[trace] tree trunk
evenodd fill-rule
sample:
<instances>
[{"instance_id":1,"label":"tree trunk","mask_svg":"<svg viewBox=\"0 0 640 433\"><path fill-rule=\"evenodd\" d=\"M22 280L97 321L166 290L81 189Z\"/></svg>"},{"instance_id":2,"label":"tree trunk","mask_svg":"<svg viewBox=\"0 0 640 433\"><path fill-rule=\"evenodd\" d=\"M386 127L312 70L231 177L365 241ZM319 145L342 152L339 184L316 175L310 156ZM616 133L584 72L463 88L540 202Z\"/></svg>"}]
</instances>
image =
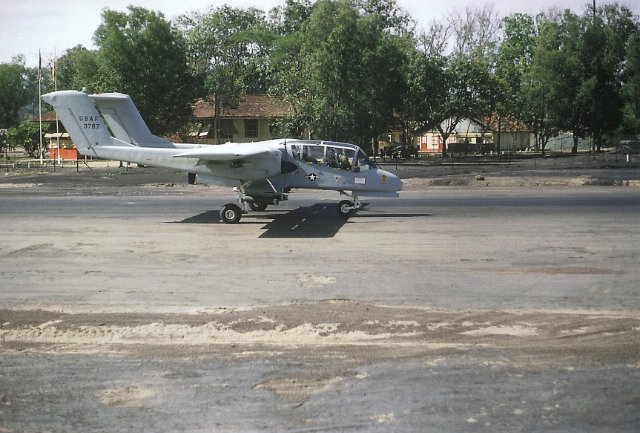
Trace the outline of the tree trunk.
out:
<instances>
[{"instance_id":1,"label":"tree trunk","mask_svg":"<svg viewBox=\"0 0 640 433\"><path fill-rule=\"evenodd\" d=\"M498 155L498 157L500 156L501 148L501 122L502 118L501 115L498 115L498 127L497 136L496 151Z\"/></svg>"},{"instance_id":2,"label":"tree trunk","mask_svg":"<svg viewBox=\"0 0 640 433\"><path fill-rule=\"evenodd\" d=\"M448 136L450 135L446 135L441 133L442 143L442 157L445 158L448 156L447 148L447 144Z\"/></svg>"},{"instance_id":3,"label":"tree trunk","mask_svg":"<svg viewBox=\"0 0 640 433\"><path fill-rule=\"evenodd\" d=\"M572 154L577 154L578 146L578 142L579 138L574 132L573 137L573 141Z\"/></svg>"},{"instance_id":4,"label":"tree trunk","mask_svg":"<svg viewBox=\"0 0 640 433\"><path fill-rule=\"evenodd\" d=\"M541 137L541 152L543 156L546 154L546 147L551 137L551 135L542 134Z\"/></svg>"}]
</instances>

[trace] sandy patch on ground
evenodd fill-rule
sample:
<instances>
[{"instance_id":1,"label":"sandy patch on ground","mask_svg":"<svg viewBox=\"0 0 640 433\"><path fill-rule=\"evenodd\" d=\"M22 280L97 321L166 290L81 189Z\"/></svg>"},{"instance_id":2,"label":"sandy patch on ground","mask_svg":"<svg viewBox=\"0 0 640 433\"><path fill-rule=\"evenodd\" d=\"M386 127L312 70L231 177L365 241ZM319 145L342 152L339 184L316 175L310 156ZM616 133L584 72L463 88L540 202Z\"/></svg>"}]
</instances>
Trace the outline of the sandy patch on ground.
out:
<instances>
[{"instance_id":1,"label":"sandy patch on ground","mask_svg":"<svg viewBox=\"0 0 640 433\"><path fill-rule=\"evenodd\" d=\"M433 311L405 308L384 307L348 302L322 302L316 303L261 307L195 314L123 313L63 313L38 310L0 310L0 353L13 353L24 350L51 353L90 353L147 352L152 349L158 356L172 356L190 351L214 351L238 357L273 356L287 350L312 351L322 355L347 352L354 356L358 353L387 357L408 356L428 352L433 356L440 351L466 351L494 347L504 350L553 352L607 357L615 355L632 365L637 364L640 351L640 316L635 312L615 312L610 315L602 313L569 311L565 312L541 311Z\"/></svg>"}]
</instances>

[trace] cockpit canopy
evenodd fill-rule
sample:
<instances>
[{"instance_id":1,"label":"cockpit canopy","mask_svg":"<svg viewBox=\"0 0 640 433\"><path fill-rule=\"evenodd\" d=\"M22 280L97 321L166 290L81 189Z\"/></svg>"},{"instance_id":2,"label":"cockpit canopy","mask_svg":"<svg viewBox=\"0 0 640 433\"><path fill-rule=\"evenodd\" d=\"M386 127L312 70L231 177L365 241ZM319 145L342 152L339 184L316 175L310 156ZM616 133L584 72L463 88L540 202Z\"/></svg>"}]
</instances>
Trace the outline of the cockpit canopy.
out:
<instances>
[{"instance_id":1,"label":"cockpit canopy","mask_svg":"<svg viewBox=\"0 0 640 433\"><path fill-rule=\"evenodd\" d=\"M296 160L309 164L317 164L327 166L337 170L341 170L359 172L377 168L377 167L358 146L347 143L324 141L297 141L294 143L287 143L288 151L291 157Z\"/></svg>"}]
</instances>

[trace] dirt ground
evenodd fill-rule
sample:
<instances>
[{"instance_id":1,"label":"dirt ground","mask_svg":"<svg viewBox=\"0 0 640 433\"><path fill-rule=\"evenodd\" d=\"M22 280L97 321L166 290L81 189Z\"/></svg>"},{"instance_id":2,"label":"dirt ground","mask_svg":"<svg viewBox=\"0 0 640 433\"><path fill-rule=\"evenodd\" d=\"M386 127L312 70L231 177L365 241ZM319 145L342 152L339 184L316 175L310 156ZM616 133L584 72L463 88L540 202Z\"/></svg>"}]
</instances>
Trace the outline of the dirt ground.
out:
<instances>
[{"instance_id":1,"label":"dirt ground","mask_svg":"<svg viewBox=\"0 0 640 433\"><path fill-rule=\"evenodd\" d=\"M0 272L3 278L0 311L0 432L108 432L112 431L197 432L317 431L406 432L638 432L640 427L640 315L637 304L638 216L640 169L634 166L598 167L546 161L483 165L428 166L404 163L397 169L405 180L406 199L338 226L325 209L309 204L324 197L304 195L299 216L295 207L233 228L218 225L195 196L202 193L218 204L232 196L226 189L187 186L183 175L161 170L110 166L6 174L0 181L0 203L20 204L24 209L0 209L5 232L0 239ZM321 226L299 238L283 232L304 222ZM528 210L547 200L558 202L538 215L528 216ZM77 256L73 269L58 273L57 266ZM75 227L57 232L48 229L70 219ZM597 204L608 196L617 214ZM429 265L417 271L418 255ZM565 215L561 201L576 208ZM571 192L593 187L597 194ZM531 194L533 204L517 199ZM523 209L509 213L510 202ZM104 210L100 198L114 206ZM438 194L422 194L433 186ZM69 213L86 207L83 215Z\"/></svg>"}]
</instances>

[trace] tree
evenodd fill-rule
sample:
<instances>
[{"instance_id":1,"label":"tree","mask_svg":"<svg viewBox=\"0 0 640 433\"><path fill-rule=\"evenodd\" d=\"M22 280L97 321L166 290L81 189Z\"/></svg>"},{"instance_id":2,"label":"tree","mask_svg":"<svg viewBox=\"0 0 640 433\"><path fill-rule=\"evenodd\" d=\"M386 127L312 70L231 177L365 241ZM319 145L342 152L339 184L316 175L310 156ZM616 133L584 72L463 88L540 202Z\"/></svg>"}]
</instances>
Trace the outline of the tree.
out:
<instances>
[{"instance_id":1,"label":"tree","mask_svg":"<svg viewBox=\"0 0 640 433\"><path fill-rule=\"evenodd\" d=\"M614 92L612 99L600 100L604 105L598 111L605 116L599 117L594 125L594 133L600 126L601 134L612 131L616 124L621 132L627 133L640 132L640 122L637 123L635 129L633 118L628 116L634 111L632 107L638 104L640 93L639 91L634 98L632 90L634 79L638 82L638 65L640 52L636 49L635 54L633 47L640 33L640 24L637 16L634 16L628 8L615 4L610 4L600 7L597 11L594 32L598 30L600 37L605 39L606 47L599 65L602 70L599 72L601 93ZM613 110L605 106L616 103ZM597 146L601 140L595 140ZM597 112L593 116L599 116Z\"/></svg>"},{"instance_id":2,"label":"tree","mask_svg":"<svg viewBox=\"0 0 640 433\"><path fill-rule=\"evenodd\" d=\"M203 97L215 93L221 100L227 95L237 95L248 90L257 93L263 93L267 90L269 77L268 58L275 35L269 30L263 11L255 8L242 9L224 6L216 8L211 8L204 13L195 12L179 17L178 22L185 36L189 62L195 73L204 77Z\"/></svg>"},{"instance_id":3,"label":"tree","mask_svg":"<svg viewBox=\"0 0 640 433\"><path fill-rule=\"evenodd\" d=\"M272 9L269 14L270 27L272 31L278 35L291 35L301 31L303 25L311 15L313 6L310 0L286 0L284 6L278 6Z\"/></svg>"},{"instance_id":4,"label":"tree","mask_svg":"<svg viewBox=\"0 0 640 433\"><path fill-rule=\"evenodd\" d=\"M316 3L310 16L297 32L279 37L272 58L276 78L272 90L288 99L294 110L288 124L298 130L307 130L310 135L335 140L351 141L367 146L381 134L388 131L393 119L394 110L399 107L402 95L406 88L404 72L406 35L398 26L402 20L395 20L377 12L395 8L395 1L372 1L353 4L347 1L322 0Z\"/></svg>"},{"instance_id":5,"label":"tree","mask_svg":"<svg viewBox=\"0 0 640 433\"><path fill-rule=\"evenodd\" d=\"M418 123L418 133L436 129L442 138L442 156L447 157L447 141L462 119L479 119L491 113L495 107L495 101L498 88L497 82L484 62L465 55L453 55L449 57L435 56L428 56L423 53L418 53L413 58L409 82L414 118Z\"/></svg>"},{"instance_id":6,"label":"tree","mask_svg":"<svg viewBox=\"0 0 640 433\"><path fill-rule=\"evenodd\" d=\"M539 14L537 18L539 28L530 69L524 79L524 89L525 102L530 108L525 114L524 119L536 136L536 141L543 154L549 139L560 131L573 131L574 148L577 152L578 139L585 136L585 116L584 107L577 102L577 96L582 82L583 72L580 56L584 24L580 18L567 9L562 13Z\"/></svg>"},{"instance_id":7,"label":"tree","mask_svg":"<svg viewBox=\"0 0 640 433\"><path fill-rule=\"evenodd\" d=\"M503 27L504 35L496 56L496 78L502 89L500 102L496 104L498 120L498 138L495 149L500 153L501 126L503 117L508 117L512 119L525 120L529 107L525 93L525 78L531 66L536 35L536 30L533 17L523 14L516 14L503 19Z\"/></svg>"},{"instance_id":8,"label":"tree","mask_svg":"<svg viewBox=\"0 0 640 433\"><path fill-rule=\"evenodd\" d=\"M358 82L362 76L361 47L362 39L358 27L359 15L346 1L332 1L324 0L316 3L313 13L305 25L301 53L304 59L304 71L306 96L312 119L311 130L313 135L334 140L352 138L356 125L355 112L357 101L357 93L361 90Z\"/></svg>"},{"instance_id":9,"label":"tree","mask_svg":"<svg viewBox=\"0 0 640 433\"><path fill-rule=\"evenodd\" d=\"M636 134L640 132L640 32L630 37L626 46L626 63L624 69L623 94L625 102L623 116L623 122L622 124L623 132Z\"/></svg>"},{"instance_id":10,"label":"tree","mask_svg":"<svg viewBox=\"0 0 640 433\"><path fill-rule=\"evenodd\" d=\"M263 11L252 7L246 10L225 6L212 8L203 13L196 12L179 17L178 22L185 36L188 60L193 72L200 80L198 96L210 99L214 107L214 135L218 137L219 119L224 109L237 107L242 93L266 93L271 75L268 59L273 41L276 37L267 27Z\"/></svg>"},{"instance_id":11,"label":"tree","mask_svg":"<svg viewBox=\"0 0 640 433\"><path fill-rule=\"evenodd\" d=\"M24 65L24 58L19 57L13 59L12 63L4 64L0 64L0 128L7 128L16 125L19 119L19 109L28 102L27 82L27 71Z\"/></svg>"},{"instance_id":12,"label":"tree","mask_svg":"<svg viewBox=\"0 0 640 433\"><path fill-rule=\"evenodd\" d=\"M98 85L98 79L97 72L99 68L99 60L97 51L89 50L81 45L79 45L68 50L56 61L55 70L57 85L57 89L74 89L79 90L86 88L89 92L93 92Z\"/></svg>"},{"instance_id":13,"label":"tree","mask_svg":"<svg viewBox=\"0 0 640 433\"><path fill-rule=\"evenodd\" d=\"M468 55L477 59L483 59L490 61L495 54L499 44L499 37L500 21L496 12L492 4L486 4L481 8L476 8L466 7L463 13L453 13L448 18L449 26L453 37L454 53Z\"/></svg>"},{"instance_id":14,"label":"tree","mask_svg":"<svg viewBox=\"0 0 640 433\"><path fill-rule=\"evenodd\" d=\"M40 149L40 128L39 123L28 120L26 120L19 123L19 125L8 129L6 135L6 140L9 145L13 147L23 147L26 153L32 157L37 157Z\"/></svg>"},{"instance_id":15,"label":"tree","mask_svg":"<svg viewBox=\"0 0 640 433\"><path fill-rule=\"evenodd\" d=\"M129 94L138 107L141 114L153 131L161 134L175 132L183 126L190 115L190 103L193 98L193 79L187 67L186 48L182 35L165 20L162 14L137 7L129 6L127 14L106 9L102 15L102 23L95 32L95 41L98 46L99 69L95 91L117 91Z\"/></svg>"},{"instance_id":16,"label":"tree","mask_svg":"<svg viewBox=\"0 0 640 433\"><path fill-rule=\"evenodd\" d=\"M617 78L617 62L614 56L608 56L608 51L611 47L608 43L605 29L600 20L597 20L585 30L581 58L584 74L580 87L576 96L576 104L582 106L584 111L584 131L591 134L594 148L600 150L604 133L617 129L622 120L622 110L623 104L619 80Z\"/></svg>"}]
</instances>

